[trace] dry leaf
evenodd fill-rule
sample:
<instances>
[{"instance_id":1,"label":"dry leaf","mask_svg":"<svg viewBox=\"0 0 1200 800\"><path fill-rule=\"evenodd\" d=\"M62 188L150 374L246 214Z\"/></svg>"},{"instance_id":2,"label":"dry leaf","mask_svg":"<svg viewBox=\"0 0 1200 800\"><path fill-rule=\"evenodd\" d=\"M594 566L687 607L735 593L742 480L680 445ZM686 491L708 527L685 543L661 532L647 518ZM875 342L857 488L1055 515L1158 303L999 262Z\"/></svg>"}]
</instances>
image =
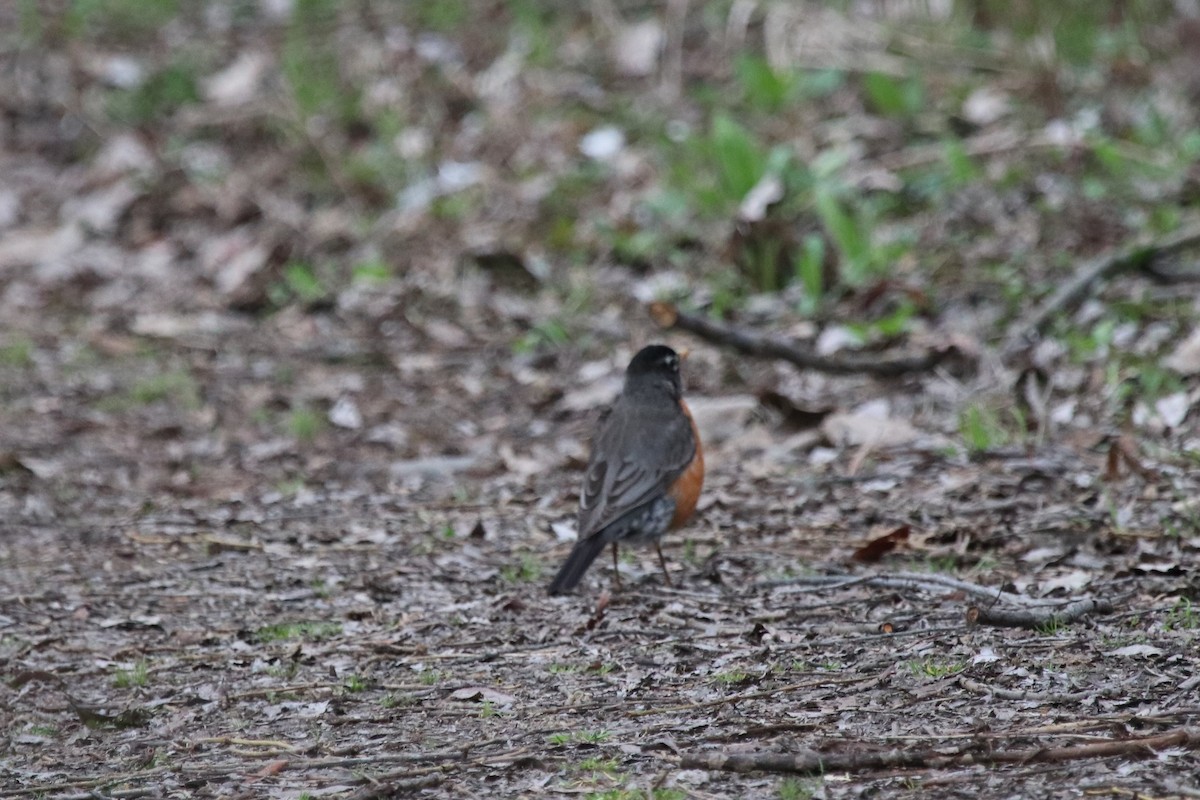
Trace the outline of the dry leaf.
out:
<instances>
[{"instance_id":1,"label":"dry leaf","mask_svg":"<svg viewBox=\"0 0 1200 800\"><path fill-rule=\"evenodd\" d=\"M903 525L882 536L872 539L866 544L856 549L852 555L852 559L864 563L873 563L879 561L883 556L897 548L901 544L907 540L911 531L911 526Z\"/></svg>"},{"instance_id":2,"label":"dry leaf","mask_svg":"<svg viewBox=\"0 0 1200 800\"><path fill-rule=\"evenodd\" d=\"M451 693L450 698L456 700L485 702L500 706L509 706L517 701L517 697L486 687L477 686L461 688Z\"/></svg>"}]
</instances>

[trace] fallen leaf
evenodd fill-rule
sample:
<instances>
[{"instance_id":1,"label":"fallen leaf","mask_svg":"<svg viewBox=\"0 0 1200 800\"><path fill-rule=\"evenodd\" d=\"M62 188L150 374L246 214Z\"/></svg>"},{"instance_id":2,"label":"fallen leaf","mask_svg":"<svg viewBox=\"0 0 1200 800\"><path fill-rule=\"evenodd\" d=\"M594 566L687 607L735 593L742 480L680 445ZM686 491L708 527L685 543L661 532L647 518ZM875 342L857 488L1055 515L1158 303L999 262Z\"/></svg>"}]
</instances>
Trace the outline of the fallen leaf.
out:
<instances>
[{"instance_id":1,"label":"fallen leaf","mask_svg":"<svg viewBox=\"0 0 1200 800\"><path fill-rule=\"evenodd\" d=\"M558 542L574 542L578 537L576 526L574 521L561 521L551 523L550 527Z\"/></svg>"},{"instance_id":2,"label":"fallen leaf","mask_svg":"<svg viewBox=\"0 0 1200 800\"><path fill-rule=\"evenodd\" d=\"M1163 360L1162 364L1167 368L1184 375L1200 374L1200 326L1192 331L1190 335L1176 346L1175 350Z\"/></svg>"},{"instance_id":3,"label":"fallen leaf","mask_svg":"<svg viewBox=\"0 0 1200 800\"><path fill-rule=\"evenodd\" d=\"M1164 651L1161 649L1150 645L1142 644L1134 644L1111 651L1110 655L1126 657L1135 657L1144 656L1148 657L1162 655Z\"/></svg>"},{"instance_id":4,"label":"fallen leaf","mask_svg":"<svg viewBox=\"0 0 1200 800\"><path fill-rule=\"evenodd\" d=\"M587 157L597 161L610 161L622 152L625 144L625 137L623 131L615 126L605 125L594 129L581 138L579 145L580 152Z\"/></svg>"},{"instance_id":5,"label":"fallen leaf","mask_svg":"<svg viewBox=\"0 0 1200 800\"><path fill-rule=\"evenodd\" d=\"M866 544L856 549L852 555L852 559L864 563L873 563L878 561L886 554L896 549L899 544L907 540L911 531L911 526L903 525L882 536L872 539Z\"/></svg>"},{"instance_id":6,"label":"fallen leaf","mask_svg":"<svg viewBox=\"0 0 1200 800\"><path fill-rule=\"evenodd\" d=\"M972 664L991 663L1001 659L991 647L983 647L972 659Z\"/></svg>"},{"instance_id":7,"label":"fallen leaf","mask_svg":"<svg viewBox=\"0 0 1200 800\"><path fill-rule=\"evenodd\" d=\"M478 687L464 687L451 693L450 698L456 700L484 702L502 706L511 705L517 701L516 697L490 688L476 686Z\"/></svg>"},{"instance_id":8,"label":"fallen leaf","mask_svg":"<svg viewBox=\"0 0 1200 800\"><path fill-rule=\"evenodd\" d=\"M623 25L617 33L611 47L611 53L617 72L628 77L646 77L655 71L665 38L663 27L656 19L648 19L631 25Z\"/></svg>"},{"instance_id":9,"label":"fallen leaf","mask_svg":"<svg viewBox=\"0 0 1200 800\"><path fill-rule=\"evenodd\" d=\"M204 97L216 106L236 106L244 104L255 98L271 59L265 52L249 50L240 54L235 60L223 69L207 78L203 84Z\"/></svg>"},{"instance_id":10,"label":"fallen leaf","mask_svg":"<svg viewBox=\"0 0 1200 800\"><path fill-rule=\"evenodd\" d=\"M764 219L770 206L780 201L784 195L784 188L782 180L776 175L771 172L762 177L756 185L746 194L741 203L738 212L738 218L745 222L757 222Z\"/></svg>"},{"instance_id":11,"label":"fallen leaf","mask_svg":"<svg viewBox=\"0 0 1200 800\"><path fill-rule=\"evenodd\" d=\"M342 396L332 406L328 414L328 418L332 425L345 429L356 430L361 428L363 424L363 419L362 415L353 399L348 396Z\"/></svg>"},{"instance_id":12,"label":"fallen leaf","mask_svg":"<svg viewBox=\"0 0 1200 800\"><path fill-rule=\"evenodd\" d=\"M975 125L982 127L997 121L1009 112L1011 104L1008 94L990 86L983 86L970 93L962 105L962 112L963 118Z\"/></svg>"},{"instance_id":13,"label":"fallen leaf","mask_svg":"<svg viewBox=\"0 0 1200 800\"><path fill-rule=\"evenodd\" d=\"M1049 593L1057 590L1061 590L1071 593L1076 592L1090 584L1094 576L1093 574L1083 570L1074 570L1061 575L1048 579L1041 584L1041 588L1044 593Z\"/></svg>"},{"instance_id":14,"label":"fallen leaf","mask_svg":"<svg viewBox=\"0 0 1200 800\"><path fill-rule=\"evenodd\" d=\"M920 436L920 432L906 421L888 417L880 417L869 414L841 412L828 416L821 425L821 431L832 445L844 448L867 444L873 447L893 447L912 442Z\"/></svg>"},{"instance_id":15,"label":"fallen leaf","mask_svg":"<svg viewBox=\"0 0 1200 800\"><path fill-rule=\"evenodd\" d=\"M1160 398L1155 402L1154 407L1166 426L1170 428L1179 428L1188 415L1191 405L1186 392L1178 392Z\"/></svg>"},{"instance_id":16,"label":"fallen leaf","mask_svg":"<svg viewBox=\"0 0 1200 800\"><path fill-rule=\"evenodd\" d=\"M262 779L276 775L280 773L288 766L289 762L287 759L279 759L269 763L258 771L248 776L254 780Z\"/></svg>"}]
</instances>

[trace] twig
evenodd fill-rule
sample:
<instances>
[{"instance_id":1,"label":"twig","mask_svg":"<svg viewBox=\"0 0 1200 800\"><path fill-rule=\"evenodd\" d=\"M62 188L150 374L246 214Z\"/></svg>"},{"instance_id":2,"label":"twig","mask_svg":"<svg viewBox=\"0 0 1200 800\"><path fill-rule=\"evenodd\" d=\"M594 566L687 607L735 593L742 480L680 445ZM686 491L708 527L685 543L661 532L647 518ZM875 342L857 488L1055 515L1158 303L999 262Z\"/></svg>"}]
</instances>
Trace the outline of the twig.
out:
<instances>
[{"instance_id":1,"label":"twig","mask_svg":"<svg viewBox=\"0 0 1200 800\"><path fill-rule=\"evenodd\" d=\"M1011 593L994 587L988 587L944 575L902 572L859 577L839 576L801 576L781 581L775 581L758 584L756 588L770 588L793 585L806 585L816 587L814 591L821 589L839 589L860 585L877 588L902 589L918 589L935 592L956 591L978 598L1020 606L1060 605L1060 600L1041 600Z\"/></svg>"},{"instance_id":2,"label":"twig","mask_svg":"<svg viewBox=\"0 0 1200 800\"><path fill-rule=\"evenodd\" d=\"M270 748L277 751L299 752L300 748L283 741L260 739L247 739L235 737L222 736L218 737L206 737L196 740L198 743L220 744L235 746Z\"/></svg>"},{"instance_id":3,"label":"twig","mask_svg":"<svg viewBox=\"0 0 1200 800\"><path fill-rule=\"evenodd\" d=\"M1032 608L1006 608L998 605L984 606L971 606L966 613L967 624L979 624L1000 627L1008 627L1032 629L1043 629L1056 624L1069 624L1088 614L1095 613L1107 614L1113 612L1113 604L1108 600L1092 598L1083 598L1057 606L1040 606Z\"/></svg>"},{"instance_id":4,"label":"twig","mask_svg":"<svg viewBox=\"0 0 1200 800\"><path fill-rule=\"evenodd\" d=\"M886 360L872 357L850 357L838 358L823 356L801 349L790 343L727 327L702 317L681 312L673 304L657 301L649 305L649 313L658 325L665 329L675 328L689 332L715 344L726 346L748 355L787 361L800 368L838 375L865 374L880 377L894 377L911 373L929 371L960 351L952 346L930 351L924 355Z\"/></svg>"},{"instance_id":5,"label":"twig","mask_svg":"<svg viewBox=\"0 0 1200 800\"><path fill-rule=\"evenodd\" d=\"M1110 696L1117 694L1113 688L1105 688L1098 691L1093 689L1069 693L1036 692L1006 689L1002 687L993 687L966 677L959 677L959 684L970 691L980 694L994 696L1006 700L1045 703L1074 703L1092 698Z\"/></svg>"},{"instance_id":6,"label":"twig","mask_svg":"<svg viewBox=\"0 0 1200 800\"><path fill-rule=\"evenodd\" d=\"M1084 262L1062 286L1025 319L1016 323L1007 335L1004 355L1007 359L1035 341L1055 317L1073 308L1085 298L1095 283L1128 269L1144 269L1154 261L1200 243L1200 226L1185 228L1158 242L1141 242L1119 252Z\"/></svg>"},{"instance_id":7,"label":"twig","mask_svg":"<svg viewBox=\"0 0 1200 800\"><path fill-rule=\"evenodd\" d=\"M1158 751L1173 747L1200 748L1200 728L1182 727L1159 735L1128 739L1110 740L1065 747L999 750L992 744L985 745L974 744L952 749L895 749L884 751L823 754L813 750L805 750L798 753L728 753L684 754L679 766L684 769L702 769L739 772L763 772L817 774L836 772L863 772L894 768L940 769L966 765L1044 762L1060 762L1085 759L1152 756Z\"/></svg>"}]
</instances>

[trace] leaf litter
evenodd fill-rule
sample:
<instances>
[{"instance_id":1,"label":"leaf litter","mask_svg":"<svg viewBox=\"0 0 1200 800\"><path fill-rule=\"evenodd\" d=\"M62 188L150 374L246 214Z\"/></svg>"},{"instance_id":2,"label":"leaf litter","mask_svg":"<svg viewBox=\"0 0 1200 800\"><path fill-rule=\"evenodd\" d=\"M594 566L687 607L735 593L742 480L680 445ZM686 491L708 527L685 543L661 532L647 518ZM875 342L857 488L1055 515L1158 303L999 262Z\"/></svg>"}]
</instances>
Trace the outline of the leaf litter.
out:
<instances>
[{"instance_id":1,"label":"leaf litter","mask_svg":"<svg viewBox=\"0 0 1200 800\"><path fill-rule=\"evenodd\" d=\"M389 18L343 20L335 35L389 59L387 71L349 62L368 102L425 110L389 140L409 163L392 179L354 127L290 117L270 22L209 60L190 100L144 129L122 129L95 109L154 80L166 48L122 59L103 38L79 40L85 70L57 49L4 48L10 128L0 153L0 393L0 720L7 735L4 796L375 796L392 795L781 796L789 785L775 771L816 772L813 794L842 797L871 792L933 796L1196 791L1196 509L1195 331L1154 320L1104 332L1106 309L1146 301L1148 277L1113 273L1090 304L1058 315L1096 334L1083 344L1052 324L1030 360L1048 397L1031 437L1009 440L996 414L1018 398L1010 368L995 356L1001 303L944 280L942 309L921 309L908 333L914 348L959 341L970 365L881 380L751 359L684 330L660 331L641 305L684 291L699 305L721 293L695 276L732 237L724 226L688 233L698 266L598 255L581 278L543 250L556 229L542 216L562 175L601 186L570 235L600 252L612 252L658 178L644 134L622 120L544 114L572 103L603 105L624 92L659 100L706 73L689 28L705 21L685 4L641 22L598 2L607 30L564 30L560 71L536 68L537 45L425 32ZM544 582L569 547L587 439L636 342L658 337L693 350L687 376L711 467L699 518L665 546L678 589L662 586L654 559L636 550L621 563L623 590L599 564L576 597L546 598ZM983 182L961 189L919 224L933 260L1001 263L1018 251L1049 276L1048 252L1090 256L1123 229L1048 175L1032 186L1070 225ZM776 3L759 20L771 62L906 75L883 24L854 25L832 10L818 26ZM1015 131L1016 90L981 87L965 95L966 153L999 169L1081 145L1080 121ZM793 287L754 302L736 324L795 335L792 350L886 360L849 321L800 319ZM916 144L887 152L897 128L853 104L844 87L828 100L859 123L847 175L882 191L936 155ZM1175 372L1174 390L1133 402L1104 382L1105 348L1119 341ZM727 210L767 225L794 189L765 172ZM847 294L846 307L903 307L917 296L901 281ZM808 152L848 136L830 124L796 146ZM721 35L749 37L742 7ZM219 15L177 23L226 32ZM379 185L334 156L360 156ZM300 180L319 163L334 189ZM876 100L888 102L890 83L874 78Z\"/></svg>"}]
</instances>

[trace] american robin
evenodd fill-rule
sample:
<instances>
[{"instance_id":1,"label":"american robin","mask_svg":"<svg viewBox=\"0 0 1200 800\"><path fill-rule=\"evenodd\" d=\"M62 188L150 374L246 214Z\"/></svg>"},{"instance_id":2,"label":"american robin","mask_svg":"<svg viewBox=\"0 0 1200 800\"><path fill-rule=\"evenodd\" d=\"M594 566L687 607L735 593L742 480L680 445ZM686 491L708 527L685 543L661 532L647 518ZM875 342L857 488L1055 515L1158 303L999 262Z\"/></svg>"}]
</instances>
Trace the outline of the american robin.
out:
<instances>
[{"instance_id":1,"label":"american robin","mask_svg":"<svg viewBox=\"0 0 1200 800\"><path fill-rule=\"evenodd\" d=\"M615 582L620 583L616 572L618 543L654 543L667 585L672 585L658 540L668 531L682 526L693 515L704 479L704 461L700 437L683 397L679 355L667 345L649 345L637 353L628 366L622 391L597 432L581 492L577 543L549 587L550 595L571 591L606 545L612 544Z\"/></svg>"}]
</instances>

